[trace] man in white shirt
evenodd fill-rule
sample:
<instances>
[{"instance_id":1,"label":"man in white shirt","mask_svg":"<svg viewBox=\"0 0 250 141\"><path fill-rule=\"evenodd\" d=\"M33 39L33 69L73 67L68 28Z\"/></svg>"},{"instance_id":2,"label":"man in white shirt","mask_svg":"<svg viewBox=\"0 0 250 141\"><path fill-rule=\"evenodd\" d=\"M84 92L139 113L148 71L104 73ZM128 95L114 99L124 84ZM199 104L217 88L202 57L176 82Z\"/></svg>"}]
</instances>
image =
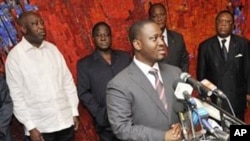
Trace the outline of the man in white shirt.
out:
<instances>
[{"instance_id":1,"label":"man in white shirt","mask_svg":"<svg viewBox=\"0 0 250 141\"><path fill-rule=\"evenodd\" d=\"M79 122L77 116L79 115L78 110L78 100L76 88L71 74L62 55L54 44L45 41L46 32L43 20L39 14L34 12L28 11L30 12L25 12L20 16L18 20L23 36L22 40L11 50L7 57L6 64L6 76L14 106L14 114L19 121L24 125L26 134L31 141L70 141L74 140L74 129L77 130Z\"/></svg>"}]
</instances>

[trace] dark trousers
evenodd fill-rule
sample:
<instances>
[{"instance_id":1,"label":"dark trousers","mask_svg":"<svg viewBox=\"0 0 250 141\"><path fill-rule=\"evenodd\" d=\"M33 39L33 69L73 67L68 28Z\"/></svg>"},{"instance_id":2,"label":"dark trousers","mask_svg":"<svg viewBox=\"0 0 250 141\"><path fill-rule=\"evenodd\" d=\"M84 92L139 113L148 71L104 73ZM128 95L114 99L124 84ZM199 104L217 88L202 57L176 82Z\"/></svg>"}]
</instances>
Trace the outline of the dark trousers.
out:
<instances>
[{"instance_id":1,"label":"dark trousers","mask_svg":"<svg viewBox=\"0 0 250 141\"><path fill-rule=\"evenodd\" d=\"M111 130L102 130L104 131L97 132L99 136L100 140L101 141L120 141L120 140L116 138L116 137Z\"/></svg>"},{"instance_id":2,"label":"dark trousers","mask_svg":"<svg viewBox=\"0 0 250 141\"><path fill-rule=\"evenodd\" d=\"M42 133L42 135L45 141L74 141L74 128L72 125L72 127L58 131L50 133ZM31 141L30 136L26 136L25 139L25 141Z\"/></svg>"}]
</instances>

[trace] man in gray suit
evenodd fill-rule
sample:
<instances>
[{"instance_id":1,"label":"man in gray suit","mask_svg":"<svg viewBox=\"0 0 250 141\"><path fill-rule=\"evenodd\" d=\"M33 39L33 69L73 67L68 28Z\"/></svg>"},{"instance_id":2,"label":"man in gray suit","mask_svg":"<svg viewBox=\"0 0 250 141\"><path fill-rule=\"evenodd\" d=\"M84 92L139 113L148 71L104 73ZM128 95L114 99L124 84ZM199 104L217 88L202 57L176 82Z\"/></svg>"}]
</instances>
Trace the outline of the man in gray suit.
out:
<instances>
[{"instance_id":1,"label":"man in gray suit","mask_svg":"<svg viewBox=\"0 0 250 141\"><path fill-rule=\"evenodd\" d=\"M173 82L179 77L181 70L174 66L163 63L159 63L160 60L164 58L166 52L164 48L164 43L162 39L162 33L160 27L154 22L150 20L143 20L133 24L129 31L129 39L134 48L134 56L133 60L129 66L119 73L108 83L107 90L107 107L108 117L113 131L116 136L122 140L133 141L154 141L177 140L181 139L181 127L176 113L183 105L179 103L174 95L174 91L172 87ZM156 90L157 86L157 82L155 85L155 77L148 72L152 69L156 69L160 78L160 83L163 83L165 92L163 96L166 98L164 102L160 99ZM163 107L163 102L168 106Z\"/></svg>"},{"instance_id":2,"label":"man in gray suit","mask_svg":"<svg viewBox=\"0 0 250 141\"><path fill-rule=\"evenodd\" d=\"M184 72L188 72L189 70L189 63L188 52L187 52L184 40L183 35L174 31L168 29L166 23L167 22L166 17L167 15L165 6L161 3L155 3L151 5L148 11L149 19L153 20L155 22L159 25L161 29L163 34L163 38L168 51L166 56L165 57L162 61L169 64L174 65L178 67Z\"/></svg>"}]
</instances>

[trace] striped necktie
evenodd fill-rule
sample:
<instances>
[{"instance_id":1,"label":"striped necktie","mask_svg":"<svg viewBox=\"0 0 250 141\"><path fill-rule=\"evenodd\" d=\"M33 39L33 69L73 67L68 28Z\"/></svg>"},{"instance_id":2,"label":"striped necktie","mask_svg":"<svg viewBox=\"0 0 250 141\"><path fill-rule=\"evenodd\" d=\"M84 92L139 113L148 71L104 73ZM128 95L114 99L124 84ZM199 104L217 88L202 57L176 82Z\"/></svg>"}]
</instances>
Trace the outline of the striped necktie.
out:
<instances>
[{"instance_id":1,"label":"striped necktie","mask_svg":"<svg viewBox=\"0 0 250 141\"><path fill-rule=\"evenodd\" d=\"M163 84L160 80L158 74L158 70L156 69L152 69L148 72L151 74L155 77L155 88L158 94L159 98L161 101L165 109L167 110L167 104L166 100L165 89Z\"/></svg>"}]
</instances>

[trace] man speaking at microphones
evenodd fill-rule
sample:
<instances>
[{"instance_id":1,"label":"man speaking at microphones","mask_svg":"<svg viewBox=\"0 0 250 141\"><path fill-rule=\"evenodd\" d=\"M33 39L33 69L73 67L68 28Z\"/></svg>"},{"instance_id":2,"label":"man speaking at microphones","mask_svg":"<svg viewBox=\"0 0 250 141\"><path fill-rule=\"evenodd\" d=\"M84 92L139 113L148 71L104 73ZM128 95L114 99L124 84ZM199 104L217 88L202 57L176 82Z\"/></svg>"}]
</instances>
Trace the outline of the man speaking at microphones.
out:
<instances>
[{"instance_id":1,"label":"man speaking at microphones","mask_svg":"<svg viewBox=\"0 0 250 141\"><path fill-rule=\"evenodd\" d=\"M244 111L246 107L247 99L250 95L250 48L249 41L246 39L233 34L232 33L234 26L234 18L233 14L225 10L218 13L215 20L215 25L217 34L214 36L200 43L198 50L197 75L197 79L200 81L206 79L210 81L226 94L232 106L237 118L244 120ZM221 107L231 113L230 107L228 105L226 100L222 100L222 105ZM216 103L217 96L211 95L212 102Z\"/></svg>"},{"instance_id":2,"label":"man speaking at microphones","mask_svg":"<svg viewBox=\"0 0 250 141\"><path fill-rule=\"evenodd\" d=\"M164 63L159 62L165 57L166 53L164 43L162 39L162 33L160 27L154 22L150 20L141 20L143 21L138 21L131 26L129 30L129 38L134 50L134 54L133 61L124 69L119 73L108 83L106 93L107 93L106 100L108 117L114 134L120 139L124 141L170 141L168 140L178 141L182 139L181 132L181 125L179 121L176 109L180 108L184 105L174 96L174 90L172 87L173 82L178 79L181 72L180 68Z\"/></svg>"}]
</instances>

